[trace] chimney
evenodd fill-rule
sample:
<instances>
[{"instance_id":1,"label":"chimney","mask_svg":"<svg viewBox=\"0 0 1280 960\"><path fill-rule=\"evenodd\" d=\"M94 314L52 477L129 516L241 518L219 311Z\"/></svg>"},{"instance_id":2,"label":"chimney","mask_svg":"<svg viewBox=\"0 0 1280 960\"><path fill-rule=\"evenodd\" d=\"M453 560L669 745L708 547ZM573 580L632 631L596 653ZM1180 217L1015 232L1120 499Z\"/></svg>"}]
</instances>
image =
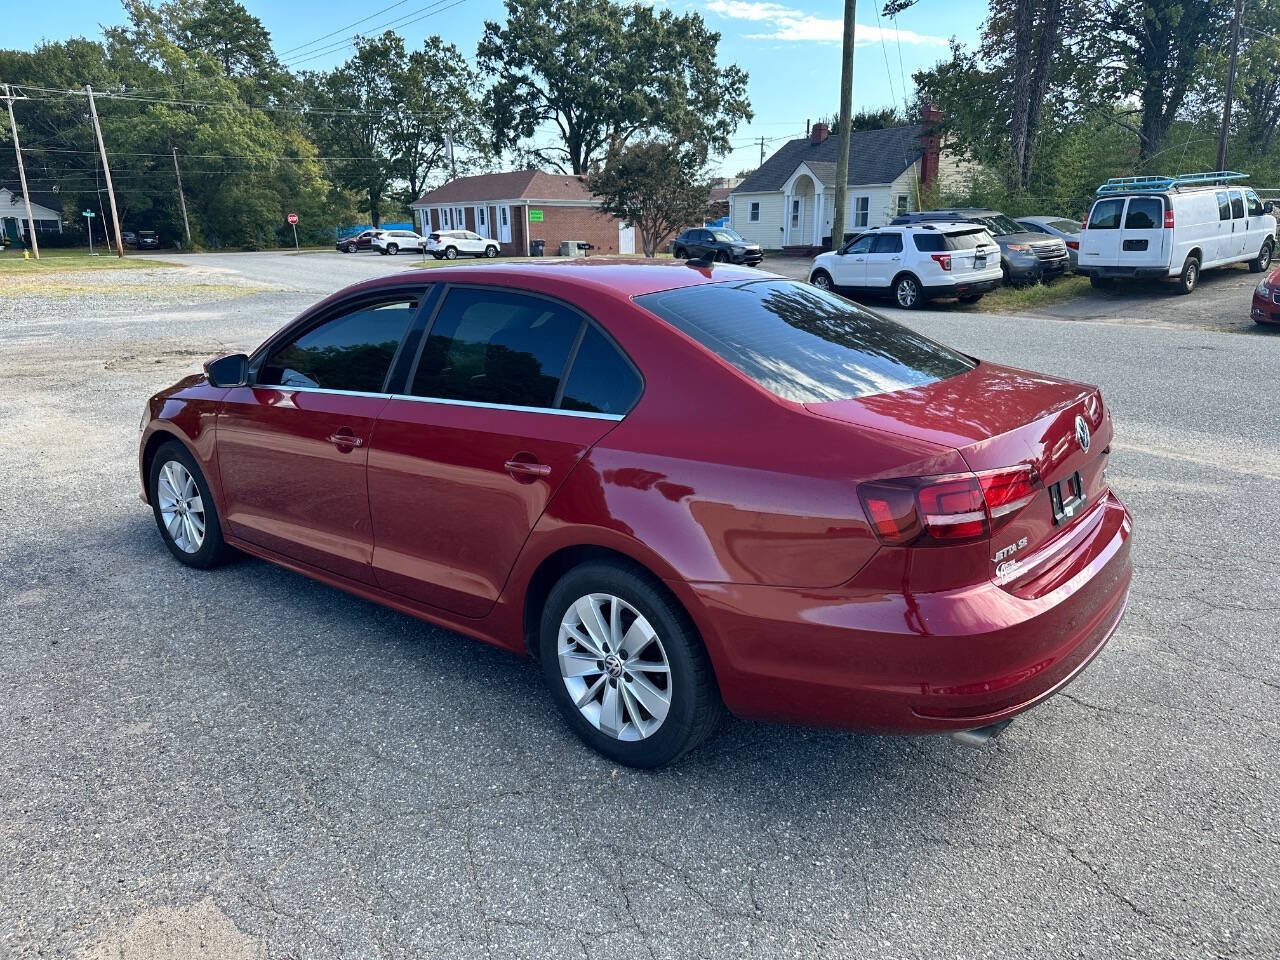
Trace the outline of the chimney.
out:
<instances>
[{"instance_id":1,"label":"chimney","mask_svg":"<svg viewBox=\"0 0 1280 960\"><path fill-rule=\"evenodd\" d=\"M810 140L811 144L818 144L829 138L829 126L825 123L819 122L813 124L810 135Z\"/></svg>"},{"instance_id":2,"label":"chimney","mask_svg":"<svg viewBox=\"0 0 1280 960\"><path fill-rule=\"evenodd\" d=\"M936 180L939 170L943 114L936 106L929 104L924 107L921 116L922 129L921 134L921 161L919 181L922 189L926 189L932 186Z\"/></svg>"}]
</instances>

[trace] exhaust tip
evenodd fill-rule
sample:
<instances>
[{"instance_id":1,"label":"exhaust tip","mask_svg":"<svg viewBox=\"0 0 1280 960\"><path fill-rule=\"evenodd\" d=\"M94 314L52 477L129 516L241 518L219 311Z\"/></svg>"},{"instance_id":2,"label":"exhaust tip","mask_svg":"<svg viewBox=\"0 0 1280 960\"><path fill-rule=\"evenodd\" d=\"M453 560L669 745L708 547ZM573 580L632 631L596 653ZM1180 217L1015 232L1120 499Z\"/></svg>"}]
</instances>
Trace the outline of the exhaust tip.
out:
<instances>
[{"instance_id":1,"label":"exhaust tip","mask_svg":"<svg viewBox=\"0 0 1280 960\"><path fill-rule=\"evenodd\" d=\"M1012 722L1012 717L1000 722L983 727L970 730L953 731L950 735L955 741L969 747L980 748L986 746L1009 726Z\"/></svg>"}]
</instances>

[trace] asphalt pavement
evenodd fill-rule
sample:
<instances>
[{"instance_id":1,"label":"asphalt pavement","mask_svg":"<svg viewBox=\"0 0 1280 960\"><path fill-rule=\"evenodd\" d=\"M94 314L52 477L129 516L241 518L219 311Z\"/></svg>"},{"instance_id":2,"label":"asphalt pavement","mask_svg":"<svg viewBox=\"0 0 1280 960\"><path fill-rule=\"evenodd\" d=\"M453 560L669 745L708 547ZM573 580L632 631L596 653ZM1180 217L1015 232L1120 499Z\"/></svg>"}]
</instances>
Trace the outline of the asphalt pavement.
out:
<instances>
[{"instance_id":1,"label":"asphalt pavement","mask_svg":"<svg viewBox=\"0 0 1280 960\"><path fill-rule=\"evenodd\" d=\"M1280 956L1280 599L1280 497L1280 331L1253 330L1244 297L1238 330L1202 329L1168 313L1197 296L1164 300L1165 323L999 316L945 308L904 317L914 327L977 356L1101 384L1117 424L1109 478L1136 517L1135 579L1129 612L1108 647L1067 691L1021 717L988 749L967 749L946 738L869 737L729 720L715 739L672 769L650 774L617 767L584 749L561 722L532 664L252 559L200 573L170 559L138 494L135 444L144 399L219 348L249 348L318 298L355 279L408 266L408 257L271 254L183 256L184 269L105 273L43 292L0 297L0 956L107 958L778 958L1190 958Z\"/></svg>"}]
</instances>

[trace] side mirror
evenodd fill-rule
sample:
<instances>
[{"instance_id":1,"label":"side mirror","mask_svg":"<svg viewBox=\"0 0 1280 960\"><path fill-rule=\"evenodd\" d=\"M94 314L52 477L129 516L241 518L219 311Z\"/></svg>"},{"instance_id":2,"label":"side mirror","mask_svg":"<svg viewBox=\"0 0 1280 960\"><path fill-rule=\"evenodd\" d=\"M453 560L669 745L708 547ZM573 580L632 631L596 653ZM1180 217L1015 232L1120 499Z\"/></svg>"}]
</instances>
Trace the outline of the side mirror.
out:
<instances>
[{"instance_id":1,"label":"side mirror","mask_svg":"<svg viewBox=\"0 0 1280 960\"><path fill-rule=\"evenodd\" d=\"M1265 214L1273 214L1275 210L1275 204L1271 201L1266 201L1263 205L1263 210Z\"/></svg>"},{"instance_id":2,"label":"side mirror","mask_svg":"<svg viewBox=\"0 0 1280 960\"><path fill-rule=\"evenodd\" d=\"M248 358L244 353L219 356L204 363L204 369L210 384L215 387L233 387L246 385L248 377Z\"/></svg>"}]
</instances>

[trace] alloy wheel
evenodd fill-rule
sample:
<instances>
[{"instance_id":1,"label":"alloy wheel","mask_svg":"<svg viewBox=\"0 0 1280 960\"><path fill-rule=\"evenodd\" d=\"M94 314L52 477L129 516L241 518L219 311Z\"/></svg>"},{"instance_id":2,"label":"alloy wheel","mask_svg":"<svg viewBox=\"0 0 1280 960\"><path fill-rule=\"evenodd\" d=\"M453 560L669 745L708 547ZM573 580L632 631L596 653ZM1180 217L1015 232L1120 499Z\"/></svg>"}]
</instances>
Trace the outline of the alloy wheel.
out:
<instances>
[{"instance_id":1,"label":"alloy wheel","mask_svg":"<svg viewBox=\"0 0 1280 960\"><path fill-rule=\"evenodd\" d=\"M205 510L200 492L193 476L182 463L171 459L161 468L157 482L157 500L163 523L168 534L178 548L188 554L198 553L204 543L206 528Z\"/></svg>"},{"instance_id":2,"label":"alloy wheel","mask_svg":"<svg viewBox=\"0 0 1280 960\"><path fill-rule=\"evenodd\" d=\"M812 278L811 283L816 287L823 290L829 290L833 287L830 277L824 273L818 273Z\"/></svg>"},{"instance_id":3,"label":"alloy wheel","mask_svg":"<svg viewBox=\"0 0 1280 960\"><path fill-rule=\"evenodd\" d=\"M560 672L572 702L591 725L605 735L622 742L647 739L659 730L670 709L672 692L670 664L661 641L649 621L632 604L612 594L592 593L576 600L563 615L558 632L557 650Z\"/></svg>"},{"instance_id":4,"label":"alloy wheel","mask_svg":"<svg viewBox=\"0 0 1280 960\"><path fill-rule=\"evenodd\" d=\"M908 277L899 281L896 290L896 298L899 305L904 308L910 308L914 306L919 296L919 291L918 286L914 280Z\"/></svg>"}]
</instances>

